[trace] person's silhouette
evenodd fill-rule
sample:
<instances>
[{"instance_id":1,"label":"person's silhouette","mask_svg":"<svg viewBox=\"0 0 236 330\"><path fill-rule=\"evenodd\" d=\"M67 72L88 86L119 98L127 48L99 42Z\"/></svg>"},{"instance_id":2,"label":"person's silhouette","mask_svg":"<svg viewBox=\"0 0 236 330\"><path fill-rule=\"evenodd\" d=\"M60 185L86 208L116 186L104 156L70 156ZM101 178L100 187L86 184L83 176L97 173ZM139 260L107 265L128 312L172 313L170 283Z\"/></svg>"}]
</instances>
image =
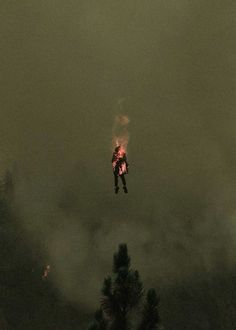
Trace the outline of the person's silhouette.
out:
<instances>
[{"instance_id":1,"label":"person's silhouette","mask_svg":"<svg viewBox=\"0 0 236 330\"><path fill-rule=\"evenodd\" d=\"M117 194L119 190L118 181L118 177L120 177L122 181L123 185L124 192L127 193L128 191L126 185L125 174L129 173L128 172L128 166L127 159L125 151L121 146L117 146L114 151L113 153L112 160L112 164L114 176L115 189L115 193Z\"/></svg>"}]
</instances>

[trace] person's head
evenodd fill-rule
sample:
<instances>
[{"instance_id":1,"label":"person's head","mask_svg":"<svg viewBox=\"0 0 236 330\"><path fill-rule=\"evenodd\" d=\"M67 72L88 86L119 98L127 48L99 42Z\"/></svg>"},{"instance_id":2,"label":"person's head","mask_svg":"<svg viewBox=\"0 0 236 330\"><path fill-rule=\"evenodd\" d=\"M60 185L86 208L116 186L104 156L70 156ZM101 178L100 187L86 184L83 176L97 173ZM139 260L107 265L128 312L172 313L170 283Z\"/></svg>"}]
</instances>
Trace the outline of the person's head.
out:
<instances>
[{"instance_id":1,"label":"person's head","mask_svg":"<svg viewBox=\"0 0 236 330\"><path fill-rule=\"evenodd\" d=\"M115 151L116 153L120 151L121 147L122 146L117 146L115 149Z\"/></svg>"}]
</instances>

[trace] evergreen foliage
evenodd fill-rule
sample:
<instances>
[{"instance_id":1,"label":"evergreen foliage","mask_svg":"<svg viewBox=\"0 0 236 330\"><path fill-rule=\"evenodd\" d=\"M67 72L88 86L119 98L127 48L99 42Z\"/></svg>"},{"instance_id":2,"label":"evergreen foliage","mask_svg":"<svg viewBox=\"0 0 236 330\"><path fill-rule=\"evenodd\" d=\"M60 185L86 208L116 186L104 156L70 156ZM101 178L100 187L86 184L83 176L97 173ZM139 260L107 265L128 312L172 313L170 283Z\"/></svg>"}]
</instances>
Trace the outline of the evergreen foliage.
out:
<instances>
[{"instance_id":1,"label":"evergreen foliage","mask_svg":"<svg viewBox=\"0 0 236 330\"><path fill-rule=\"evenodd\" d=\"M113 259L113 271L114 273L118 273L120 269L120 268L124 268L129 269L130 265L130 257L128 256L128 252L127 245L125 244L121 244L120 243L118 252L114 254Z\"/></svg>"},{"instance_id":2,"label":"evergreen foliage","mask_svg":"<svg viewBox=\"0 0 236 330\"><path fill-rule=\"evenodd\" d=\"M106 330L107 328L107 322L104 317L104 314L101 308L99 309L95 312L95 314L94 318L95 318L94 322L90 325L89 330Z\"/></svg>"},{"instance_id":3,"label":"evergreen foliage","mask_svg":"<svg viewBox=\"0 0 236 330\"><path fill-rule=\"evenodd\" d=\"M154 289L149 289L147 293L146 301L143 309L142 318L141 324L139 330L157 330L160 320L158 310L158 306L159 300Z\"/></svg>"},{"instance_id":4,"label":"evergreen foliage","mask_svg":"<svg viewBox=\"0 0 236 330\"><path fill-rule=\"evenodd\" d=\"M120 244L118 250L114 255L113 260L113 272L112 276L106 277L102 286L101 308L100 313L102 313L102 317L106 319L105 325L105 328L100 328L95 314L95 322L90 326L90 330L102 329L119 330L127 330L132 328L131 315L132 311L139 307L141 303L143 295L143 285L137 270L132 270L130 267L130 258L128 254L127 244ZM159 315L157 320L155 312L157 308L158 301L155 290L149 290L147 297L147 301L144 307L143 314L142 325L146 327L146 324L157 324L159 321ZM150 328L151 330L157 328ZM141 328L144 329L149 329L147 328Z\"/></svg>"}]
</instances>

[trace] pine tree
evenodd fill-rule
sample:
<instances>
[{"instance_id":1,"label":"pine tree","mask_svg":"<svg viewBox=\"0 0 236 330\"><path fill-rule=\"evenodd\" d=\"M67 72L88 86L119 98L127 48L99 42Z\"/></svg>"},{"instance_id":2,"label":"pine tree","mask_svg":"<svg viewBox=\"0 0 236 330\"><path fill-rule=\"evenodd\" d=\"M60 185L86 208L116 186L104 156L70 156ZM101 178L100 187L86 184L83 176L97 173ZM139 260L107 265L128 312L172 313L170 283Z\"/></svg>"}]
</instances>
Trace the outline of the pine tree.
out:
<instances>
[{"instance_id":1,"label":"pine tree","mask_svg":"<svg viewBox=\"0 0 236 330\"><path fill-rule=\"evenodd\" d=\"M160 321L158 310L159 299L158 298L154 289L150 289L147 293L146 301L144 307L142 315L142 319L141 324L139 328L139 330L157 330L159 325Z\"/></svg>"},{"instance_id":2,"label":"pine tree","mask_svg":"<svg viewBox=\"0 0 236 330\"><path fill-rule=\"evenodd\" d=\"M126 330L131 329L131 324L130 320L131 312L138 311L143 295L143 285L137 270L132 270L130 267L130 258L128 254L127 244L120 244L118 251L114 254L113 261L113 275L105 278L102 289L101 306L100 310L95 315L95 319L94 323L90 325L89 330ZM158 307L158 299L154 289L150 289L147 294L146 302L144 304L141 323L138 329L141 330L154 330L158 329L159 320Z\"/></svg>"},{"instance_id":3,"label":"pine tree","mask_svg":"<svg viewBox=\"0 0 236 330\"><path fill-rule=\"evenodd\" d=\"M128 256L128 252L127 245L125 244L121 244L120 243L118 252L115 253L113 257L113 271L114 273L118 273L121 268L124 268L129 269L130 267L130 257Z\"/></svg>"},{"instance_id":4,"label":"pine tree","mask_svg":"<svg viewBox=\"0 0 236 330\"><path fill-rule=\"evenodd\" d=\"M95 321L90 325L89 330L106 330L107 328L107 322L104 317L104 314L101 308L99 309L95 312Z\"/></svg>"},{"instance_id":5,"label":"pine tree","mask_svg":"<svg viewBox=\"0 0 236 330\"><path fill-rule=\"evenodd\" d=\"M101 307L103 312L105 316L108 321L108 325L109 329L116 330L125 330L129 328L128 315L139 303L142 297L143 293L143 286L141 280L140 280L138 271L133 271L130 267L130 258L128 255L127 244L120 244L119 247L118 252L114 254L113 261L113 278L109 277L105 278L102 290Z\"/></svg>"}]
</instances>

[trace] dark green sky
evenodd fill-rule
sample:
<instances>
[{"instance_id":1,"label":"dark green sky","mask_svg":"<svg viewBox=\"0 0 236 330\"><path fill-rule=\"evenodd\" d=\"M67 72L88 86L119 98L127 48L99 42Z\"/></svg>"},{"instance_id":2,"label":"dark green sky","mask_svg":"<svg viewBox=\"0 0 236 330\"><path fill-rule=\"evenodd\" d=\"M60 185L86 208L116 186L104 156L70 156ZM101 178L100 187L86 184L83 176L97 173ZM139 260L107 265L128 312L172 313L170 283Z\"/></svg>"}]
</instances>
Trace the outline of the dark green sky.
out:
<instances>
[{"instance_id":1,"label":"dark green sky","mask_svg":"<svg viewBox=\"0 0 236 330\"><path fill-rule=\"evenodd\" d=\"M60 0L41 1L37 0L0 1L0 82L0 149L1 171L17 162L17 202L24 217L22 225L30 235L41 243L54 267L56 283L68 297L92 309L97 302L102 279L110 269L112 255L119 242L127 242L134 265L138 268L146 283L165 288L186 281L194 281L202 273L208 272L213 274L223 268L230 272L235 268L235 245L236 227L235 222L236 168L235 147L236 138L235 93L236 38L235 1L167 0L154 1L128 0L110 1ZM113 195L113 180L110 161L112 128L115 114L119 112L119 98L125 98L122 111L130 117L130 140L128 153L130 168L128 177L129 195ZM84 291L89 292L88 299L84 297ZM79 282L75 270L81 275Z\"/></svg>"}]
</instances>

